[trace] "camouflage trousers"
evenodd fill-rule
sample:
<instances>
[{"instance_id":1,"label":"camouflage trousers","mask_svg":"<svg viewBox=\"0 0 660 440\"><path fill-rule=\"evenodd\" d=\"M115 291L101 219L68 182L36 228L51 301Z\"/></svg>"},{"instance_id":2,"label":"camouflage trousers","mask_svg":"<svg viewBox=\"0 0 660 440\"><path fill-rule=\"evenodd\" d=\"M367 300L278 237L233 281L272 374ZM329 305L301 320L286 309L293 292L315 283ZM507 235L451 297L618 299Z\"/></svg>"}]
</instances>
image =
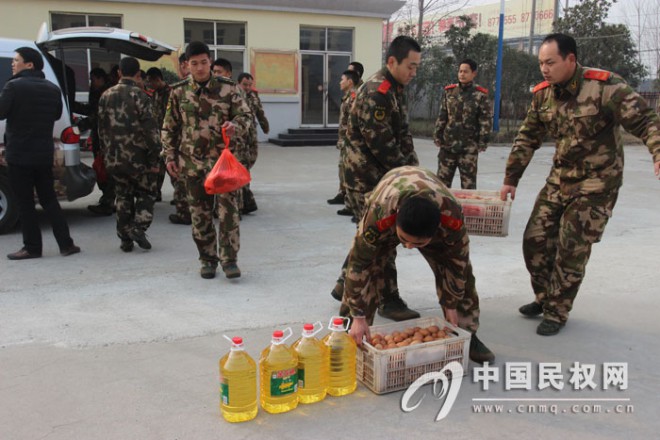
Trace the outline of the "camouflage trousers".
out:
<instances>
[{"instance_id":1,"label":"camouflage trousers","mask_svg":"<svg viewBox=\"0 0 660 440\"><path fill-rule=\"evenodd\" d=\"M379 295L379 303L387 303L399 297L397 278L397 272L395 260L396 258L396 250L393 250L379 268L382 266L382 279L376 291ZM367 194L352 190L347 188L345 197L348 199L348 205L353 211L356 218L361 221L366 209L366 203L365 201ZM343 292L348 261L348 255L342 266L340 275L337 281L335 289L338 292Z\"/></svg>"},{"instance_id":2,"label":"camouflage trousers","mask_svg":"<svg viewBox=\"0 0 660 440\"><path fill-rule=\"evenodd\" d=\"M113 174L113 179L115 184L116 202L117 235L122 240L130 240L129 233L133 230L137 230L146 231L152 223L158 175L154 173L130 174L118 174Z\"/></svg>"},{"instance_id":3,"label":"camouflage trousers","mask_svg":"<svg viewBox=\"0 0 660 440\"><path fill-rule=\"evenodd\" d=\"M440 148L438 156L438 169L437 174L441 181L450 189L457 167L459 171L461 184L461 189L476 189L477 185L478 151L477 144L466 147L463 152L454 152L449 148L444 146Z\"/></svg>"},{"instance_id":4,"label":"camouflage trousers","mask_svg":"<svg viewBox=\"0 0 660 440\"><path fill-rule=\"evenodd\" d=\"M199 259L203 265L217 267L218 261L222 264L235 263L240 246L239 215L236 191L215 196L206 194L204 187L205 174L194 176L183 176L187 193L187 198L192 224L192 235L199 253ZM212 214L217 210L219 219L219 240Z\"/></svg>"},{"instance_id":5,"label":"camouflage trousers","mask_svg":"<svg viewBox=\"0 0 660 440\"><path fill-rule=\"evenodd\" d=\"M345 168L344 164L346 153L346 149L342 147L339 148L340 154L338 164L338 171L339 183L338 194L346 195L345 174Z\"/></svg>"},{"instance_id":6,"label":"camouflage trousers","mask_svg":"<svg viewBox=\"0 0 660 440\"><path fill-rule=\"evenodd\" d=\"M368 324L372 325L376 310L379 304L379 295L387 289L391 289L392 285L396 286L396 267L392 273L391 267L396 257L396 248L391 248L377 256L370 268L369 279L363 295L367 305L365 309L365 316ZM465 296L458 302L457 311L459 327L475 334L479 326L479 319L480 313L478 296L471 264L468 263L465 273ZM446 250L442 248L418 248L420 252L429 264L435 276L437 297L442 303L442 293L444 284L452 281L452 276L447 268L451 263L446 256ZM342 308L347 309L346 305L342 303Z\"/></svg>"},{"instance_id":7,"label":"camouflage trousers","mask_svg":"<svg viewBox=\"0 0 660 440\"><path fill-rule=\"evenodd\" d=\"M566 321L585 274L585 269L591 253L592 244L600 241L617 199L618 190L605 194L600 194L569 196L561 193L556 185L546 184L539 194L524 233L523 242L523 252L526 265L537 301L543 304L544 318L562 323Z\"/></svg>"},{"instance_id":8,"label":"camouflage trousers","mask_svg":"<svg viewBox=\"0 0 660 440\"><path fill-rule=\"evenodd\" d=\"M175 206L175 211L178 217L186 219L190 217L190 212L187 197L187 192L185 182L182 177L176 178L171 177L171 182L174 189L173 195L173 199Z\"/></svg>"}]
</instances>

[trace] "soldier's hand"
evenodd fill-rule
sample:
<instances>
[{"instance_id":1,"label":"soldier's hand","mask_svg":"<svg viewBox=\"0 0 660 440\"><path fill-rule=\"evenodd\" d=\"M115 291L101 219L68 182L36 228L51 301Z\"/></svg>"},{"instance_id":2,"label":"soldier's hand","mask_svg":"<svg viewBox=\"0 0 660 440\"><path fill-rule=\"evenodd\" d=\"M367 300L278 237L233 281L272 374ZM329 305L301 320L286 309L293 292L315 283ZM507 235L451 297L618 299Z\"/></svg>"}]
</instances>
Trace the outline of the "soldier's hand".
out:
<instances>
[{"instance_id":1,"label":"soldier's hand","mask_svg":"<svg viewBox=\"0 0 660 440\"><path fill-rule=\"evenodd\" d=\"M171 161L166 164L167 173L168 172L172 177L176 178L175 179L179 177L179 168L176 162L177 161Z\"/></svg>"},{"instance_id":2,"label":"soldier's hand","mask_svg":"<svg viewBox=\"0 0 660 440\"><path fill-rule=\"evenodd\" d=\"M479 153L480 152L485 152L487 148L487 145L483 145L478 148Z\"/></svg>"},{"instance_id":3,"label":"soldier's hand","mask_svg":"<svg viewBox=\"0 0 660 440\"><path fill-rule=\"evenodd\" d=\"M654 171L656 176L660 179L660 161L658 161L654 163Z\"/></svg>"},{"instance_id":4,"label":"soldier's hand","mask_svg":"<svg viewBox=\"0 0 660 440\"><path fill-rule=\"evenodd\" d=\"M442 145L440 140L438 139L434 139L434 142L437 147L441 147Z\"/></svg>"},{"instance_id":5,"label":"soldier's hand","mask_svg":"<svg viewBox=\"0 0 660 440\"><path fill-rule=\"evenodd\" d=\"M236 130L236 126L230 121L225 121L222 126L221 128L225 129L225 132L229 138L234 137Z\"/></svg>"},{"instance_id":6,"label":"soldier's hand","mask_svg":"<svg viewBox=\"0 0 660 440\"><path fill-rule=\"evenodd\" d=\"M500 193L500 197L502 201L506 201L507 199L507 195L510 194L511 196L511 200L515 200L516 188L515 186L507 185L503 185L501 188Z\"/></svg>"},{"instance_id":7,"label":"soldier's hand","mask_svg":"<svg viewBox=\"0 0 660 440\"><path fill-rule=\"evenodd\" d=\"M365 335L369 341L371 338L368 325L364 316L361 317L352 317L353 322L351 327L349 331L349 335L353 338L358 346L362 346L362 340Z\"/></svg>"},{"instance_id":8,"label":"soldier's hand","mask_svg":"<svg viewBox=\"0 0 660 440\"><path fill-rule=\"evenodd\" d=\"M458 327L458 319L457 310L455 309L450 309L443 307L444 315L445 315L445 319L453 325Z\"/></svg>"}]
</instances>

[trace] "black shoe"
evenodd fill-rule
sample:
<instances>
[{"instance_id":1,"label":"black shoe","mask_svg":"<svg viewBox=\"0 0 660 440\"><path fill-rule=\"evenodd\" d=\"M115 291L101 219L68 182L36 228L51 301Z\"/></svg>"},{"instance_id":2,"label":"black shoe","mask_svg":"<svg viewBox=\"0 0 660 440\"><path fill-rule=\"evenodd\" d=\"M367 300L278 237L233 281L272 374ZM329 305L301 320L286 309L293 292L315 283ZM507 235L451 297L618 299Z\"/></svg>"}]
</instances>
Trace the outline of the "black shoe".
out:
<instances>
[{"instance_id":1,"label":"black shoe","mask_svg":"<svg viewBox=\"0 0 660 440\"><path fill-rule=\"evenodd\" d=\"M338 290L342 287L339 283L335 286L331 292L331 296L336 300L338 301L342 301L343 297L343 289L342 291Z\"/></svg>"},{"instance_id":2,"label":"black shoe","mask_svg":"<svg viewBox=\"0 0 660 440\"><path fill-rule=\"evenodd\" d=\"M120 249L124 252L132 252L134 248L134 243L133 241L129 239L130 240L122 240L120 245Z\"/></svg>"},{"instance_id":3,"label":"black shoe","mask_svg":"<svg viewBox=\"0 0 660 440\"><path fill-rule=\"evenodd\" d=\"M203 265L200 270L200 276L205 279L211 279L215 278L217 266L213 265Z\"/></svg>"},{"instance_id":4,"label":"black shoe","mask_svg":"<svg viewBox=\"0 0 660 440\"><path fill-rule=\"evenodd\" d=\"M148 240L144 231L135 229L128 234L130 239L138 244L139 247L146 250L153 248L151 244Z\"/></svg>"},{"instance_id":5,"label":"black shoe","mask_svg":"<svg viewBox=\"0 0 660 440\"><path fill-rule=\"evenodd\" d=\"M543 320L538 326L536 331L538 335L549 336L556 335L560 331L563 326L564 328L564 323L559 322L546 319Z\"/></svg>"},{"instance_id":6,"label":"black shoe","mask_svg":"<svg viewBox=\"0 0 660 440\"><path fill-rule=\"evenodd\" d=\"M492 363L494 361L495 357L494 353L487 347L477 338L476 334L472 334L470 342L469 353L469 358L474 362L482 364L486 362Z\"/></svg>"},{"instance_id":7,"label":"black shoe","mask_svg":"<svg viewBox=\"0 0 660 440\"><path fill-rule=\"evenodd\" d=\"M69 256L81 252L81 248L77 246L73 243L71 246L67 248L60 251L61 256Z\"/></svg>"},{"instance_id":8,"label":"black shoe","mask_svg":"<svg viewBox=\"0 0 660 440\"><path fill-rule=\"evenodd\" d=\"M383 317L389 319L396 321L401 321L418 318L420 317L420 313L408 308L406 303L398 295L390 301L379 306L378 310L378 314Z\"/></svg>"},{"instance_id":9,"label":"black shoe","mask_svg":"<svg viewBox=\"0 0 660 440\"><path fill-rule=\"evenodd\" d=\"M534 302L524 305L519 308L519 312L525 316L532 317L539 315L543 313L543 305L535 301Z\"/></svg>"},{"instance_id":10,"label":"black shoe","mask_svg":"<svg viewBox=\"0 0 660 440\"><path fill-rule=\"evenodd\" d=\"M244 207L240 212L240 213L244 215L249 214L257 210L258 209L256 204L255 204Z\"/></svg>"},{"instance_id":11,"label":"black shoe","mask_svg":"<svg viewBox=\"0 0 660 440\"><path fill-rule=\"evenodd\" d=\"M168 218L170 222L174 224L187 225L191 225L192 223L190 218L185 218L177 214L170 214Z\"/></svg>"},{"instance_id":12,"label":"black shoe","mask_svg":"<svg viewBox=\"0 0 660 440\"><path fill-rule=\"evenodd\" d=\"M358 221L357 217L353 216L351 219L351 222L356 223L358 223Z\"/></svg>"},{"instance_id":13,"label":"black shoe","mask_svg":"<svg viewBox=\"0 0 660 440\"><path fill-rule=\"evenodd\" d=\"M155 202L162 202L162 193L160 192L158 192L155 199Z\"/></svg>"},{"instance_id":14,"label":"black shoe","mask_svg":"<svg viewBox=\"0 0 660 440\"><path fill-rule=\"evenodd\" d=\"M223 272L225 273L226 278L230 279L237 278L241 276L241 272L236 263L227 263L222 265Z\"/></svg>"},{"instance_id":15,"label":"black shoe","mask_svg":"<svg viewBox=\"0 0 660 440\"><path fill-rule=\"evenodd\" d=\"M345 208L343 208L337 211L338 216L339 215L344 216L353 216L353 212L351 209Z\"/></svg>"},{"instance_id":16,"label":"black shoe","mask_svg":"<svg viewBox=\"0 0 660 440\"><path fill-rule=\"evenodd\" d=\"M25 248L23 248L18 251L11 253L7 255L7 258L11 260L22 260L29 259L40 258L43 256L40 254L32 253L28 252Z\"/></svg>"},{"instance_id":17,"label":"black shoe","mask_svg":"<svg viewBox=\"0 0 660 440\"><path fill-rule=\"evenodd\" d=\"M344 204L344 196L342 193L338 193L334 198L330 199L327 200L327 203L333 205L337 205Z\"/></svg>"},{"instance_id":18,"label":"black shoe","mask_svg":"<svg viewBox=\"0 0 660 440\"><path fill-rule=\"evenodd\" d=\"M173 206L177 205L176 204L176 201L174 200L172 200L168 203Z\"/></svg>"},{"instance_id":19,"label":"black shoe","mask_svg":"<svg viewBox=\"0 0 660 440\"><path fill-rule=\"evenodd\" d=\"M115 212L116 208L110 205L104 204L100 204L100 203L96 205L88 205L87 208L89 211L97 215L108 216L112 215Z\"/></svg>"}]
</instances>

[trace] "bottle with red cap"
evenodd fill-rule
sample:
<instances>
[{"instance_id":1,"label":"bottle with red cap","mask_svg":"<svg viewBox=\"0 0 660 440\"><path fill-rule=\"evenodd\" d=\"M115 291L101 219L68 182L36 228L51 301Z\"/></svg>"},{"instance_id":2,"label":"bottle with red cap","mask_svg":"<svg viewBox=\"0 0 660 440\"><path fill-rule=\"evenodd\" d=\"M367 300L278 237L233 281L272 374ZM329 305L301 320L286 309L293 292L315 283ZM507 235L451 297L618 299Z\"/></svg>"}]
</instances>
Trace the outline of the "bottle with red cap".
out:
<instances>
[{"instance_id":1,"label":"bottle with red cap","mask_svg":"<svg viewBox=\"0 0 660 440\"><path fill-rule=\"evenodd\" d=\"M306 404L321 401L326 397L329 378L328 376L329 368L329 352L325 344L319 340L316 336L324 327L320 321L314 324L308 323L304 324L301 338L296 341L292 346L298 356L298 391L299 401Z\"/></svg>"},{"instance_id":2,"label":"bottle with red cap","mask_svg":"<svg viewBox=\"0 0 660 440\"><path fill-rule=\"evenodd\" d=\"M287 328L285 331L277 330L273 332L271 344L262 351L259 363L260 371L260 400L262 408L269 413L278 413L285 412L295 409L298 404L298 380L297 376L298 358L296 352L284 343L292 334L291 328Z\"/></svg>"},{"instance_id":3,"label":"bottle with red cap","mask_svg":"<svg viewBox=\"0 0 660 440\"><path fill-rule=\"evenodd\" d=\"M230 422L242 422L252 420L257 414L257 388L256 363L244 349L242 337L229 338L225 336L232 344L229 352L219 360L220 378L220 410L224 419Z\"/></svg>"},{"instance_id":4,"label":"bottle with red cap","mask_svg":"<svg viewBox=\"0 0 660 440\"><path fill-rule=\"evenodd\" d=\"M335 396L342 396L352 393L357 388L356 367L356 362L357 346L353 338L349 336L347 332L350 322L350 318L334 317L330 320L329 327L330 333L323 338L323 342L329 349L329 379L328 394Z\"/></svg>"}]
</instances>

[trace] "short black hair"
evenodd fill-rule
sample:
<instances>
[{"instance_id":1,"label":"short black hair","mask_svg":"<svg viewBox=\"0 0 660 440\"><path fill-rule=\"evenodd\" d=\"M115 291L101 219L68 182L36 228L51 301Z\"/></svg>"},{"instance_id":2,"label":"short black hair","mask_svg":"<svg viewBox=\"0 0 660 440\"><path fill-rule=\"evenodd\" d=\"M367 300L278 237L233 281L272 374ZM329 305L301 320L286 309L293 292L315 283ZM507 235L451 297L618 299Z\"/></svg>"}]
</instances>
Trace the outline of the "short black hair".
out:
<instances>
[{"instance_id":1,"label":"short black hair","mask_svg":"<svg viewBox=\"0 0 660 440\"><path fill-rule=\"evenodd\" d=\"M183 64L182 63L187 61L188 58L185 52L183 53L181 53L178 58L179 64Z\"/></svg>"},{"instance_id":2,"label":"short black hair","mask_svg":"<svg viewBox=\"0 0 660 440\"><path fill-rule=\"evenodd\" d=\"M464 58L466 59L461 60L459 64L459 68L462 64L466 64L470 66L470 68L473 72L478 70L478 65L475 60L468 58Z\"/></svg>"},{"instance_id":3,"label":"short black hair","mask_svg":"<svg viewBox=\"0 0 660 440\"><path fill-rule=\"evenodd\" d=\"M386 56L386 61L391 57L395 57L398 63L401 63L404 59L408 57L410 51L421 53L421 48L418 42L411 37L402 35L400 35L393 40L388 48Z\"/></svg>"},{"instance_id":4,"label":"short black hair","mask_svg":"<svg viewBox=\"0 0 660 440\"><path fill-rule=\"evenodd\" d=\"M21 56L25 63L33 63L33 69L37 71L42 71L44 66L43 58L40 52L35 49L28 47L20 47L14 50Z\"/></svg>"},{"instance_id":5,"label":"short black hair","mask_svg":"<svg viewBox=\"0 0 660 440\"><path fill-rule=\"evenodd\" d=\"M106 83L107 82L109 81L109 77L108 75L103 68L99 67L96 67L91 70L89 74L90 78L92 77L97 78L103 79Z\"/></svg>"},{"instance_id":6,"label":"short black hair","mask_svg":"<svg viewBox=\"0 0 660 440\"><path fill-rule=\"evenodd\" d=\"M424 238L430 238L435 235L440 224L441 214L440 209L436 203L426 197L414 196L406 199L402 202L399 208L396 220L396 225L407 234L415 237Z\"/></svg>"},{"instance_id":7,"label":"short black hair","mask_svg":"<svg viewBox=\"0 0 660 440\"><path fill-rule=\"evenodd\" d=\"M164 79L162 71L158 68L156 67L152 67L148 69L146 73L147 77L157 78L162 80L163 79Z\"/></svg>"},{"instance_id":8,"label":"short black hair","mask_svg":"<svg viewBox=\"0 0 660 440\"><path fill-rule=\"evenodd\" d=\"M357 86L360 80L360 78L357 72L351 70L347 70L342 73L342 76L346 76L346 78L352 81L355 87L356 86Z\"/></svg>"},{"instance_id":9,"label":"short black hair","mask_svg":"<svg viewBox=\"0 0 660 440\"><path fill-rule=\"evenodd\" d=\"M187 45L185 52L186 60L189 60L193 56L201 55L206 54L211 59L211 53L208 45L200 41L192 41Z\"/></svg>"},{"instance_id":10,"label":"short black hair","mask_svg":"<svg viewBox=\"0 0 660 440\"><path fill-rule=\"evenodd\" d=\"M254 80L251 74L247 72L241 72L243 73L239 74L237 81L239 83L244 79Z\"/></svg>"},{"instance_id":11,"label":"short black hair","mask_svg":"<svg viewBox=\"0 0 660 440\"><path fill-rule=\"evenodd\" d=\"M574 54L577 61L577 46L576 42L574 38L568 35L561 33L553 33L546 36L542 41L542 45L553 41L557 43L559 53L564 60L570 53Z\"/></svg>"},{"instance_id":12,"label":"short black hair","mask_svg":"<svg viewBox=\"0 0 660 440\"><path fill-rule=\"evenodd\" d=\"M233 72L233 68L231 63L229 60L222 58L218 58L213 62L212 66L219 66L223 68L225 70L229 72Z\"/></svg>"},{"instance_id":13,"label":"short black hair","mask_svg":"<svg viewBox=\"0 0 660 440\"><path fill-rule=\"evenodd\" d=\"M349 66L352 66L354 71L358 74L359 78L361 79L364 73L364 67L360 62L354 61L350 63L349 62Z\"/></svg>"},{"instance_id":14,"label":"short black hair","mask_svg":"<svg viewBox=\"0 0 660 440\"><path fill-rule=\"evenodd\" d=\"M133 57L125 57L120 60L119 69L123 77L133 77L140 71L140 67L139 63L137 59Z\"/></svg>"}]
</instances>

